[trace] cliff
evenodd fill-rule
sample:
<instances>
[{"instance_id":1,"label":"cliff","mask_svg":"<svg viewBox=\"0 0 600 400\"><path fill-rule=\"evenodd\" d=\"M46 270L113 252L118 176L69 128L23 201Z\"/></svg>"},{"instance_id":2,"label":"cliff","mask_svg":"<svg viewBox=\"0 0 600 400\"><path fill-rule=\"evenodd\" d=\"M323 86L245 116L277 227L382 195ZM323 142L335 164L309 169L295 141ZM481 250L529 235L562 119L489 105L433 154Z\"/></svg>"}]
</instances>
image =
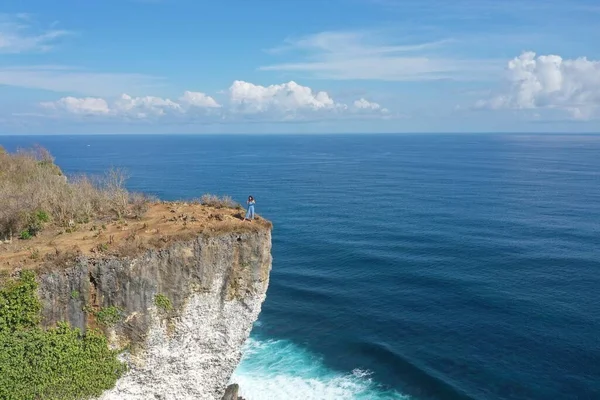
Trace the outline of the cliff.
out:
<instances>
[{"instance_id":1,"label":"cliff","mask_svg":"<svg viewBox=\"0 0 600 400\"><path fill-rule=\"evenodd\" d=\"M129 369L112 390L105 392L100 399L221 399L225 392L227 382L241 357L241 348L258 316L267 291L271 266L271 224L263 219L252 222L241 222L234 209L217 210L199 205L160 203L151 208L144 220L129 223L127 230L115 223L107 227L102 235L89 235L87 228L74 233L36 239L27 245L34 244L46 254L36 253L36 257L18 258L27 250L12 242L13 248L0 255L0 262L6 266L37 270L38 293L42 306L42 325L49 328L64 320L81 329L100 328L107 336L112 347L123 351L121 357ZM53 255L61 252L56 246L65 246L80 242L71 263ZM131 232L137 232L135 251L129 251L120 244L131 237ZM104 247L103 240L110 240L110 246Z\"/></svg>"},{"instance_id":2,"label":"cliff","mask_svg":"<svg viewBox=\"0 0 600 400\"><path fill-rule=\"evenodd\" d=\"M64 320L82 328L96 323L93 313L83 311L86 306L99 310L117 306L122 315L118 322L107 329L109 340L117 347L127 346L132 350L124 355L131 369L117 384L116 388L104 394L101 399L221 399L227 383L241 356L241 348L257 318L267 290L271 260L270 254L271 240L269 231L246 233L227 233L212 237L200 236L192 241L176 243L164 250L150 251L136 258L79 259L76 265L65 270L48 272L41 275L39 292L43 307L43 323L48 326ZM156 300L158 295L172 303L172 310L162 309Z\"/></svg>"},{"instance_id":3,"label":"cliff","mask_svg":"<svg viewBox=\"0 0 600 400\"><path fill-rule=\"evenodd\" d=\"M222 399L228 381L241 356L241 347L258 315L267 290L271 265L271 223L260 217L250 223L243 220L243 208L228 197L205 195L193 202L161 202L142 194L129 192L125 186L126 175L122 170L112 169L97 177L78 176L67 178L47 150L40 147L8 153L0 145L0 350L0 400L76 400L97 397L104 399ZM233 384L227 392L227 398L237 400L237 387Z\"/></svg>"}]
</instances>

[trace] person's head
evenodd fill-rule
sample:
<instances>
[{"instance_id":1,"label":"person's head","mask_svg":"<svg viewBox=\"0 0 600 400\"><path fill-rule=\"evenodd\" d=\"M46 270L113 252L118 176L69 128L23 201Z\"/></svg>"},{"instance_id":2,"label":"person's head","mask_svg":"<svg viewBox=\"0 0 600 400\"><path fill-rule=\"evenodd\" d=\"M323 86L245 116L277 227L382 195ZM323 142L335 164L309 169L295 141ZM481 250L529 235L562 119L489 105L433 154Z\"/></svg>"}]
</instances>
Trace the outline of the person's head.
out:
<instances>
[{"instance_id":1,"label":"person's head","mask_svg":"<svg viewBox=\"0 0 600 400\"><path fill-rule=\"evenodd\" d=\"M248 201L254 201L253 195L252 197L251 195L248 197Z\"/></svg>"}]
</instances>

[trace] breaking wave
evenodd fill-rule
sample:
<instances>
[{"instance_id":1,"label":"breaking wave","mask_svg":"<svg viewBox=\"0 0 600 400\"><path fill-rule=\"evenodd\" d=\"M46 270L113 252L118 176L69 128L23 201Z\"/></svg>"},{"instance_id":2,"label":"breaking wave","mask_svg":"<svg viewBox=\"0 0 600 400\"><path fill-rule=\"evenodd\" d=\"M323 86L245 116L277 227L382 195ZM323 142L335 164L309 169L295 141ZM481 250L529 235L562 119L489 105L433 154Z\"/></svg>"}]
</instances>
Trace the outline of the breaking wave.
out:
<instances>
[{"instance_id":1,"label":"breaking wave","mask_svg":"<svg viewBox=\"0 0 600 400\"><path fill-rule=\"evenodd\" d=\"M296 400L328 400L332 399L407 400L410 398L395 391L384 389L372 379L371 372L358 369L345 373L332 370L325 366L321 358L300 347L289 341L283 340L260 340L250 337L245 346L243 359L231 378L231 382L239 384L241 396L248 400L279 400L283 399Z\"/></svg>"}]
</instances>

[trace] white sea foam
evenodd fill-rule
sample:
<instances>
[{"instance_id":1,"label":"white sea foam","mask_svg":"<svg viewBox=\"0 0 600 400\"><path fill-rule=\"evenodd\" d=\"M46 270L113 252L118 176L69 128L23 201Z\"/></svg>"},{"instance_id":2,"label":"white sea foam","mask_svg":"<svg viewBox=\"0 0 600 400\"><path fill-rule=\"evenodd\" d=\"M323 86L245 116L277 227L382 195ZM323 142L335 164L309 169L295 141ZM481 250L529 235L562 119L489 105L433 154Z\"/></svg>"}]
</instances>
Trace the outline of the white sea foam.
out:
<instances>
[{"instance_id":1,"label":"white sea foam","mask_svg":"<svg viewBox=\"0 0 600 400\"><path fill-rule=\"evenodd\" d=\"M239 384L242 396L248 400L329 400L333 399L356 400L406 400L410 398L397 392L382 389L377 383L373 381L371 372L358 369L345 373L334 371L326 367L320 358L299 346L284 340L257 340L252 338L247 341L244 351L244 358L232 377L230 382Z\"/></svg>"}]
</instances>

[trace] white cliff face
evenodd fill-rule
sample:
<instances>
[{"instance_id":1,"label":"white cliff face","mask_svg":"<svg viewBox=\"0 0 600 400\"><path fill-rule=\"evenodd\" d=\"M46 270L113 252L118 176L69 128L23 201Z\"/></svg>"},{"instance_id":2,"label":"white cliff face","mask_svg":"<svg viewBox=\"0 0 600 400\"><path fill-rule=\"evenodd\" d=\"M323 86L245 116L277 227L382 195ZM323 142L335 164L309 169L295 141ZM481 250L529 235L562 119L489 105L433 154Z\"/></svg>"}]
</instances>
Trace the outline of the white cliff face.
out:
<instances>
[{"instance_id":1,"label":"white cliff face","mask_svg":"<svg viewBox=\"0 0 600 400\"><path fill-rule=\"evenodd\" d=\"M109 337L115 345L131 344L132 351L123 354L123 358L130 368L113 389L104 393L99 400L139 400L154 399L173 400L200 399L221 400L230 377L240 360L242 347L259 315L266 294L271 266L271 235L269 229L257 232L231 233L199 238L192 242L180 243L164 250L152 252L133 260L82 261L72 269L48 275L42 279L40 295L45 304L45 323L67 319L74 325L89 325L90 321L78 314L79 306L60 302L64 295L76 289L102 307L117 306L124 310L124 320L109 331ZM168 316L153 303L157 294L166 295L173 303L174 309Z\"/></svg>"},{"instance_id":2,"label":"white cliff face","mask_svg":"<svg viewBox=\"0 0 600 400\"><path fill-rule=\"evenodd\" d=\"M253 324L258 317L265 294L264 290L244 300L220 301L220 291L224 282L218 279L208 293L193 295L175 324L174 333L169 333L168 323L158 321L152 327L146 343L147 351L139 357L128 357L131 368L130 372L119 380L116 387L102 396L101 400L123 400L162 399L166 400L203 399L220 400L224 392L226 384L241 358L241 348L250 333Z\"/></svg>"}]
</instances>

